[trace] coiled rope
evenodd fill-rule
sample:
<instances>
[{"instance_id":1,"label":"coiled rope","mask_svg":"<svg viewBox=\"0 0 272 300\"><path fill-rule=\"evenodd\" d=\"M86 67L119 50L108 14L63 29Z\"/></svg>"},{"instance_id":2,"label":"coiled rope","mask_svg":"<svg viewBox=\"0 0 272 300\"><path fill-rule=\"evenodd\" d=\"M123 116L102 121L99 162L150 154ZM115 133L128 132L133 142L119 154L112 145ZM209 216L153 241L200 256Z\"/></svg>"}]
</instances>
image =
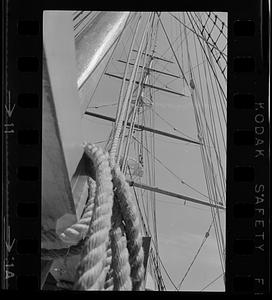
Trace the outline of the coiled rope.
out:
<instances>
[{"instance_id":1,"label":"coiled rope","mask_svg":"<svg viewBox=\"0 0 272 300\"><path fill-rule=\"evenodd\" d=\"M73 289L80 290L99 290L103 289L106 276L108 270L105 271L107 254L107 247L109 239L109 231L111 227L111 222L113 199L113 189L111 172L108 160L108 155L103 152L102 149L92 145L85 145L85 152L92 161L96 172L96 188L93 212L87 234L88 238L83 249L80 263L77 269L77 280Z\"/></svg>"},{"instance_id":2,"label":"coiled rope","mask_svg":"<svg viewBox=\"0 0 272 300\"><path fill-rule=\"evenodd\" d=\"M140 231L140 225L136 207L133 202L130 193L129 186L126 181L124 176L120 170L119 166L114 166L111 171L109 164L109 155L104 153L102 149L90 144L85 144L85 152L94 165L96 181L89 179L89 198L87 202L81 218L78 223L73 225L65 230L61 235L61 239L70 245L70 248L64 249L52 250L52 254L49 250L43 250L43 258L47 259L59 256L69 256L81 252L81 259L76 272L76 280L73 289L80 290L143 290L144 269L143 264L144 255L142 247L142 239Z\"/></svg>"},{"instance_id":3,"label":"coiled rope","mask_svg":"<svg viewBox=\"0 0 272 300\"><path fill-rule=\"evenodd\" d=\"M125 179L125 178L118 165L113 170L113 183L117 190L115 191L123 218L126 225L125 229L127 240L127 244L129 255L129 261L131 268L132 290L143 290L144 269L143 264L144 255L142 247L142 239L140 229L140 224L138 216L136 207L133 202L130 192L129 186Z\"/></svg>"},{"instance_id":4,"label":"coiled rope","mask_svg":"<svg viewBox=\"0 0 272 300\"><path fill-rule=\"evenodd\" d=\"M92 216L94 207L94 200L96 187L96 183L93 179L89 177L88 179L89 191L89 196L84 210L82 216L78 222L67 228L64 232L59 235L60 239L64 242L71 245L75 245L76 244L86 236Z\"/></svg>"},{"instance_id":5,"label":"coiled rope","mask_svg":"<svg viewBox=\"0 0 272 300\"><path fill-rule=\"evenodd\" d=\"M132 284L130 276L131 268L129 262L129 253L127 247L127 240L124 234L125 230L124 231L124 226L122 223L122 219L120 213L119 205L115 198L113 209L113 227L111 233L112 260L111 268L113 269L113 280L114 290L132 290Z\"/></svg>"}]
</instances>

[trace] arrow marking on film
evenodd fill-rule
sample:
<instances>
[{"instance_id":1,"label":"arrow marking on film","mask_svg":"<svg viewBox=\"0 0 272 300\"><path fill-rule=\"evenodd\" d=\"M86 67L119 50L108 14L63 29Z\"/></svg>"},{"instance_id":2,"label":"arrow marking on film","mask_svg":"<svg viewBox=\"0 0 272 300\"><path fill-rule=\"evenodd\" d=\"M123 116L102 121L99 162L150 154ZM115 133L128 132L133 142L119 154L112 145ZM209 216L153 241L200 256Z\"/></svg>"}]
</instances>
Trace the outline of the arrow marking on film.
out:
<instances>
[{"instance_id":1,"label":"arrow marking on film","mask_svg":"<svg viewBox=\"0 0 272 300\"><path fill-rule=\"evenodd\" d=\"M11 108L10 95L10 90L8 93L8 108L6 104L5 107L7 113L10 118L12 114L15 107L15 105L14 103L12 107Z\"/></svg>"},{"instance_id":2,"label":"arrow marking on film","mask_svg":"<svg viewBox=\"0 0 272 300\"><path fill-rule=\"evenodd\" d=\"M8 225L7 230L7 241L5 242L8 252L10 252L14 244L15 240L14 238L12 241L12 243L10 243L10 228Z\"/></svg>"}]
</instances>

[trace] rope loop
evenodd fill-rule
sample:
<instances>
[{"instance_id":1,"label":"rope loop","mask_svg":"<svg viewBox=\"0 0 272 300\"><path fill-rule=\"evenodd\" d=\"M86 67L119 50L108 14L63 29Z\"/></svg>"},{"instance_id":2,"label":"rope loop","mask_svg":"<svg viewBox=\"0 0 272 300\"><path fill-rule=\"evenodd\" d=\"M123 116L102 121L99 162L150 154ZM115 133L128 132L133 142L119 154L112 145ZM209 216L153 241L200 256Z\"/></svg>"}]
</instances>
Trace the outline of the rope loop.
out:
<instances>
[{"instance_id":1,"label":"rope loop","mask_svg":"<svg viewBox=\"0 0 272 300\"><path fill-rule=\"evenodd\" d=\"M81 260L77 269L77 279L73 289L80 290L99 290L103 289L107 273L106 263L107 257L107 247L109 239L109 231L111 227L111 222L113 199L113 191L112 178L108 160L108 155L103 152L101 148L98 148L94 145L87 144L85 147L85 152L92 161L95 168L96 186L93 213L91 219L89 228L87 233L88 237L85 243L81 256Z\"/></svg>"},{"instance_id":2,"label":"rope loop","mask_svg":"<svg viewBox=\"0 0 272 300\"><path fill-rule=\"evenodd\" d=\"M116 188L115 193L117 197L120 207L121 213L124 219L126 225L125 230L128 241L127 245L129 253L129 260L131 267L132 290L142 290L142 285L144 277L144 270L143 263L144 255L142 247L142 239L140 227L140 222L138 216L136 207L133 202L132 199L129 186L125 179L124 175L117 164L112 170L114 187Z\"/></svg>"}]
</instances>

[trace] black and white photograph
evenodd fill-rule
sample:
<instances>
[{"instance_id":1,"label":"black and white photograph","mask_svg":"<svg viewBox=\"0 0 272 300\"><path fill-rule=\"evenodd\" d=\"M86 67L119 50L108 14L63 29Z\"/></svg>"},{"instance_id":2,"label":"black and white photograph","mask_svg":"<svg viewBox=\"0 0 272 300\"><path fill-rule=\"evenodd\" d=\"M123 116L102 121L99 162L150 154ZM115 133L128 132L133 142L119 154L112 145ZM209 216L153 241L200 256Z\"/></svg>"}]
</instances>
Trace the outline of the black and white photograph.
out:
<instances>
[{"instance_id":1,"label":"black and white photograph","mask_svg":"<svg viewBox=\"0 0 272 300\"><path fill-rule=\"evenodd\" d=\"M140 291L215 292L225 292L226 232L227 89L228 13L220 11L98 11L44 10L43 14L42 109L42 170L41 174L42 190L41 214L41 290Z\"/></svg>"}]
</instances>

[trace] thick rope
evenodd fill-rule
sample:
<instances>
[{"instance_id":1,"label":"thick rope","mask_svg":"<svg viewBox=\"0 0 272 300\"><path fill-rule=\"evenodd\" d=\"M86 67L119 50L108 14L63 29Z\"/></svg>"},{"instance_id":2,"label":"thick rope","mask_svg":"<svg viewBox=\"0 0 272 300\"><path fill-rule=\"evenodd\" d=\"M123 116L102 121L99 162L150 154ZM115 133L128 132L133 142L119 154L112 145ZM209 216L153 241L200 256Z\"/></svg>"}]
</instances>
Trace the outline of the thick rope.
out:
<instances>
[{"instance_id":1,"label":"thick rope","mask_svg":"<svg viewBox=\"0 0 272 300\"><path fill-rule=\"evenodd\" d=\"M111 237L112 259L112 263L111 267L113 270L113 278L114 290L132 290L132 282L130 276L131 270L129 262L129 253L127 247L127 240L124 234L124 227L122 223L122 219L121 217L119 205L116 198L114 202L112 220L113 218L113 224L111 232Z\"/></svg>"},{"instance_id":2,"label":"thick rope","mask_svg":"<svg viewBox=\"0 0 272 300\"><path fill-rule=\"evenodd\" d=\"M66 248L52 249L47 249L41 248L41 258L45 260L49 260L56 259L63 257L67 257L75 255L80 254L83 248L84 244L85 237L88 230L92 215L94 204L94 200L96 185L95 181L89 177L88 179L89 191L88 200L85 207L81 218L79 222L66 229L60 236L61 240L67 243L67 245L72 245ZM55 242L57 237L55 231L42 231L42 241L48 241Z\"/></svg>"},{"instance_id":3,"label":"thick rope","mask_svg":"<svg viewBox=\"0 0 272 300\"><path fill-rule=\"evenodd\" d=\"M108 160L108 155L104 154L102 150L92 145L85 145L85 152L93 162L96 170L96 190L94 204L94 209L88 233L89 237L84 246L80 263L77 269L77 280L74 289L79 290L99 290L103 288L108 269L104 268L106 265L107 252L106 254L108 239L109 241L109 232L111 225L111 221L113 198L113 188L111 180L112 178Z\"/></svg>"},{"instance_id":4,"label":"thick rope","mask_svg":"<svg viewBox=\"0 0 272 300\"><path fill-rule=\"evenodd\" d=\"M85 152L93 162L96 172L96 182L90 178L89 181L89 196L81 220L67 229L61 236L62 239L70 243L74 243L79 239L77 245L62 249L42 250L43 259L52 259L61 257L65 257L77 254L82 251L81 260L77 269L76 282L73 289L84 290L142 290L144 276L143 259L142 239L140 233L140 226L136 208L132 200L129 187L119 167L115 167L111 173L109 165L108 155L94 145L86 145ZM113 185L115 192L115 203L113 207ZM61 288L65 287L59 283ZM113 184L111 182L113 176Z\"/></svg>"},{"instance_id":5,"label":"thick rope","mask_svg":"<svg viewBox=\"0 0 272 300\"><path fill-rule=\"evenodd\" d=\"M107 277L104 285L104 290L107 291L112 291L114 289L113 276L113 274L112 276L113 271L111 268L107 275L109 274L109 275L108 279Z\"/></svg>"},{"instance_id":6,"label":"thick rope","mask_svg":"<svg viewBox=\"0 0 272 300\"><path fill-rule=\"evenodd\" d=\"M96 187L96 183L93 179L89 177L88 181L89 189L89 193L88 202L87 202L84 210L82 216L78 222L69 227L62 233L60 235L61 240L66 243L70 245L74 245L78 243L80 240L84 239L88 231L93 212L94 204L95 193Z\"/></svg>"},{"instance_id":7,"label":"thick rope","mask_svg":"<svg viewBox=\"0 0 272 300\"><path fill-rule=\"evenodd\" d=\"M125 228L126 234L128 241L127 245L129 253L129 260L131 268L132 290L143 290L144 272L143 262L144 258L144 253L142 247L142 240L140 228L140 224L138 216L136 207L133 202L132 199L128 183L127 183L123 174L120 170L119 166L117 166L112 170L113 176L113 184L116 189L115 193L117 197L125 224Z\"/></svg>"},{"instance_id":8,"label":"thick rope","mask_svg":"<svg viewBox=\"0 0 272 300\"><path fill-rule=\"evenodd\" d=\"M104 290L113 290L114 287L113 282L113 269L111 268L112 260L112 254L111 245L109 242L107 252L107 258L106 267L108 270L106 277L104 286Z\"/></svg>"}]
</instances>

